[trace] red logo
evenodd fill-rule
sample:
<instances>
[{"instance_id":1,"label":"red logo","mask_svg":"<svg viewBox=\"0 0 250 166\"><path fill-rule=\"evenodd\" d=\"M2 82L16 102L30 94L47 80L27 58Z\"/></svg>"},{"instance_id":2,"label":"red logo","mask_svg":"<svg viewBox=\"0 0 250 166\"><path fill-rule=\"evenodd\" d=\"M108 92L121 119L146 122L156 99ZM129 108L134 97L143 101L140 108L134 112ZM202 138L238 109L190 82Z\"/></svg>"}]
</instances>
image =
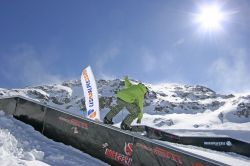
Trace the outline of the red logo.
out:
<instances>
[{"instance_id":1,"label":"red logo","mask_svg":"<svg viewBox=\"0 0 250 166\"><path fill-rule=\"evenodd\" d=\"M192 166L204 166L204 164L197 162L196 163L192 163Z\"/></svg>"},{"instance_id":2,"label":"red logo","mask_svg":"<svg viewBox=\"0 0 250 166\"><path fill-rule=\"evenodd\" d=\"M184 164L183 163L181 156L180 156L176 154L166 150L159 147L154 147L154 148L146 146L145 144L137 143L136 146L147 151L151 152L153 154L163 158L169 159L175 162L180 165Z\"/></svg>"},{"instance_id":3,"label":"red logo","mask_svg":"<svg viewBox=\"0 0 250 166\"><path fill-rule=\"evenodd\" d=\"M132 164L132 158L133 148L133 144L131 143L126 143L125 141L124 152L126 154L123 154L121 153L108 148L109 145L106 143L103 144L103 148L105 148L105 156L111 159L116 161L125 166L131 166Z\"/></svg>"},{"instance_id":4,"label":"red logo","mask_svg":"<svg viewBox=\"0 0 250 166\"><path fill-rule=\"evenodd\" d=\"M126 143L125 141L124 151L127 156L132 156L133 152L133 144L131 143Z\"/></svg>"},{"instance_id":5,"label":"red logo","mask_svg":"<svg viewBox=\"0 0 250 166\"><path fill-rule=\"evenodd\" d=\"M59 120L66 122L68 124L78 127L85 129L88 129L88 123L79 121L79 120L71 118L68 118L62 117L60 115Z\"/></svg>"}]
</instances>

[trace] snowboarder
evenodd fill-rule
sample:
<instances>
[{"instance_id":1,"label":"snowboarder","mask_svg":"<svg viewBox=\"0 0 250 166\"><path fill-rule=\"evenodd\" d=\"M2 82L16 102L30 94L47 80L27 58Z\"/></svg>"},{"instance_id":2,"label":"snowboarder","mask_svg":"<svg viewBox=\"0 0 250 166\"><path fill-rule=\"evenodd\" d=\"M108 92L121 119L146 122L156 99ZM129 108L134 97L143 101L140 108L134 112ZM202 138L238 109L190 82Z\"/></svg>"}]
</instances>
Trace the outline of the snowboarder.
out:
<instances>
[{"instance_id":1,"label":"snowboarder","mask_svg":"<svg viewBox=\"0 0 250 166\"><path fill-rule=\"evenodd\" d=\"M121 124L121 129L126 130L132 130L131 125L134 119L138 118L137 123L141 123L141 120L143 116L143 109L144 99L147 94L148 94L148 90L146 86L144 84L140 83L136 85L134 85L129 81L128 76L125 76L125 88L117 93L117 105L111 108L110 112L107 113L104 119L104 123L107 124L113 124L113 120L112 122L113 117L117 115L125 106L130 113L124 119Z\"/></svg>"}]
</instances>

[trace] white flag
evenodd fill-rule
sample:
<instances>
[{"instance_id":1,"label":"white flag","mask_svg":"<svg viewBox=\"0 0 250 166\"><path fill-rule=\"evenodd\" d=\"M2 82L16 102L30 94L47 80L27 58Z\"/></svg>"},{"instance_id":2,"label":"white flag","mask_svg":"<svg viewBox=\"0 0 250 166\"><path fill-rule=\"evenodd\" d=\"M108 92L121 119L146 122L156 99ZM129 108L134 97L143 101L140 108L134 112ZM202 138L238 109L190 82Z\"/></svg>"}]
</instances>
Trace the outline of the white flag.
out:
<instances>
[{"instance_id":1,"label":"white flag","mask_svg":"<svg viewBox=\"0 0 250 166\"><path fill-rule=\"evenodd\" d=\"M86 109L87 109L87 118L94 120L100 120L99 103L98 93L95 79L92 71L90 66L89 66L83 70L81 77L81 81L84 93Z\"/></svg>"}]
</instances>

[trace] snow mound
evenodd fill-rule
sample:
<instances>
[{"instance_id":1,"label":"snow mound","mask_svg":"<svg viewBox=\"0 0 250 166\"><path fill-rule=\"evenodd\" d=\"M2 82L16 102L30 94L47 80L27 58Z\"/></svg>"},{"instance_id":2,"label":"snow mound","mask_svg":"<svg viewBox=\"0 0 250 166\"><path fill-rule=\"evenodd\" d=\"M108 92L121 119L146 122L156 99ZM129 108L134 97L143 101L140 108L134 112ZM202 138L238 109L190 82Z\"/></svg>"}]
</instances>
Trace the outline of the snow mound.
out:
<instances>
[{"instance_id":1,"label":"snow mound","mask_svg":"<svg viewBox=\"0 0 250 166\"><path fill-rule=\"evenodd\" d=\"M89 165L91 166L108 165L84 153L69 146L59 143L54 142L33 129L32 127L21 122L9 116L6 116L3 111L0 111L0 160L1 166L9 165L14 166L24 165L37 166L58 165L62 166Z\"/></svg>"}]
</instances>

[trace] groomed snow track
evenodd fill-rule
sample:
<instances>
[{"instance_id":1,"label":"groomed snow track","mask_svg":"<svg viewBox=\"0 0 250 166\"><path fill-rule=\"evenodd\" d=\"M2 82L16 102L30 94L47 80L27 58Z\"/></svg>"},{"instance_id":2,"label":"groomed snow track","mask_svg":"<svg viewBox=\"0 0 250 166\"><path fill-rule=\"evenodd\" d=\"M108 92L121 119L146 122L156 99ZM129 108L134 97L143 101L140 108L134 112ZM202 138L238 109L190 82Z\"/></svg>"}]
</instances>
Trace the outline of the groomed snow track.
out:
<instances>
[{"instance_id":1,"label":"groomed snow track","mask_svg":"<svg viewBox=\"0 0 250 166\"><path fill-rule=\"evenodd\" d=\"M23 97L17 96L13 97L0 99L0 110L4 110L8 114L13 115L13 117L33 126L37 130L46 136L58 142L62 142L65 144L70 145L106 162L112 165L138 165L142 166L163 165L174 166L178 165L203 166L212 165L210 166L225 165L225 164L188 152L183 151L173 146L167 145L151 139L125 131L119 129L115 127L105 125L101 123L70 114L63 111Z\"/></svg>"}]
</instances>

